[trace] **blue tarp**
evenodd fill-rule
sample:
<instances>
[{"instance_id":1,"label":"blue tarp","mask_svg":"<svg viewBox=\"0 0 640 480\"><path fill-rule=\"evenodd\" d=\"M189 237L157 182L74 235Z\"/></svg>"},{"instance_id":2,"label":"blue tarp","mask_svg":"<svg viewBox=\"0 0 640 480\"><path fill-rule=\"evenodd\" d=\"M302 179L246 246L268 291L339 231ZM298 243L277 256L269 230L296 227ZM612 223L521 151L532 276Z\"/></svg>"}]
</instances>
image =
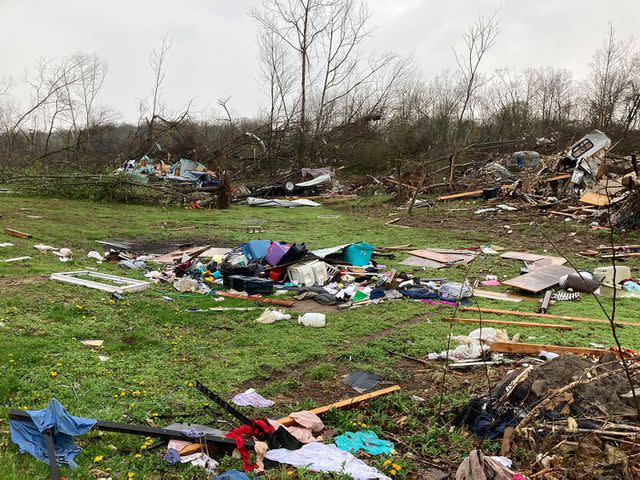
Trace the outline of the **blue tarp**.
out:
<instances>
[{"instance_id":1,"label":"blue tarp","mask_svg":"<svg viewBox=\"0 0 640 480\"><path fill-rule=\"evenodd\" d=\"M47 408L40 410L27 410L26 412L32 420L10 420L10 428L12 441L18 445L21 453L27 452L40 461L48 463L47 447L44 433L47 429L52 429L56 458L59 464L66 464L73 468L77 467L74 458L83 450L75 444L73 437L89 432L95 424L96 420L73 416L69 414L57 399L51 399Z\"/></svg>"}]
</instances>

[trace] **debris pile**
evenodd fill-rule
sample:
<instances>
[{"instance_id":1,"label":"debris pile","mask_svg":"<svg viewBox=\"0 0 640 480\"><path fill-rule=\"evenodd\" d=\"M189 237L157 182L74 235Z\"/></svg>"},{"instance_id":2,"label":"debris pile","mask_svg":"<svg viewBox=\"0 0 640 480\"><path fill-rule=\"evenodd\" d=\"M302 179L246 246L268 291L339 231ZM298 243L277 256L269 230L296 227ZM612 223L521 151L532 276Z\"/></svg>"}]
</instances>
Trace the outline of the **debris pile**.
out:
<instances>
[{"instance_id":1,"label":"debris pile","mask_svg":"<svg viewBox=\"0 0 640 480\"><path fill-rule=\"evenodd\" d=\"M636 439L640 431L640 421L636 402L640 389L631 386L619 358L612 353L604 355L595 361L583 356L568 353L561 356L546 354L546 358L555 357L543 363L536 359L523 359L520 367L511 371L484 397L472 400L459 420L481 438L503 438L503 451L521 446L541 453L536 459L541 470L546 469L551 478L566 478L561 472L579 465L592 475L611 475L612 471L633 472L633 476L640 474L640 464L635 459L640 451ZM638 380L639 366L635 363L628 365L634 386Z\"/></svg>"}]
</instances>

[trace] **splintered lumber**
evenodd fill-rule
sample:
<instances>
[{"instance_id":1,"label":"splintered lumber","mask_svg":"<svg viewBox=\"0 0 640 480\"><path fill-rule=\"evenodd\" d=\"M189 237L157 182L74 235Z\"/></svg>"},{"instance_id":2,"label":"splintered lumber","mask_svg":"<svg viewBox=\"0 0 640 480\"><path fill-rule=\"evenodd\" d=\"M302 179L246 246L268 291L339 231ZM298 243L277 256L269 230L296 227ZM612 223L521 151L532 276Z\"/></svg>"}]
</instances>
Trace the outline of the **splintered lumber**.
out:
<instances>
[{"instance_id":1,"label":"splintered lumber","mask_svg":"<svg viewBox=\"0 0 640 480\"><path fill-rule=\"evenodd\" d=\"M537 354L543 351L551 352L560 354L565 353L571 353L583 355L597 356L601 356L608 353L616 353L615 351L606 349L587 348L540 344L517 343L509 342L495 342L489 345L493 352L503 353Z\"/></svg>"},{"instance_id":2,"label":"splintered lumber","mask_svg":"<svg viewBox=\"0 0 640 480\"><path fill-rule=\"evenodd\" d=\"M562 180L571 178L571 174L569 173L565 173L567 174L561 174L550 177L546 179L546 182L550 182Z\"/></svg>"},{"instance_id":3,"label":"splintered lumber","mask_svg":"<svg viewBox=\"0 0 640 480\"><path fill-rule=\"evenodd\" d=\"M585 317L558 315L545 313L523 312L525 311L506 310L478 307L462 307L461 310L464 311L488 313L530 317L542 318L557 319L568 321L572 321L590 323L610 324L609 320L594 319ZM640 326L639 322L616 321L616 325Z\"/></svg>"},{"instance_id":4,"label":"splintered lumber","mask_svg":"<svg viewBox=\"0 0 640 480\"><path fill-rule=\"evenodd\" d=\"M436 200L447 200L460 198L464 198L478 196L483 194L483 190L474 190L476 191L471 191L454 194L442 196L437 197Z\"/></svg>"},{"instance_id":5,"label":"splintered lumber","mask_svg":"<svg viewBox=\"0 0 640 480\"><path fill-rule=\"evenodd\" d=\"M32 235L27 233L22 232L9 228L5 228L4 230L7 235L18 238L27 239L33 238L32 237Z\"/></svg>"},{"instance_id":6,"label":"splintered lumber","mask_svg":"<svg viewBox=\"0 0 640 480\"><path fill-rule=\"evenodd\" d=\"M333 409L342 409L350 407L374 398L394 392L396 392L402 388L398 385L393 386L371 392L358 396L343 400L334 403L309 410L311 412L317 415L321 415ZM277 422L285 426L292 426L296 421L290 417L285 417L277 420Z\"/></svg>"},{"instance_id":7,"label":"splintered lumber","mask_svg":"<svg viewBox=\"0 0 640 480\"><path fill-rule=\"evenodd\" d=\"M257 295L245 295L237 293L222 291L216 291L217 295L224 297L231 298L246 300L257 301L261 303L289 307L293 306L295 302L293 300L289 300L273 299L261 297Z\"/></svg>"},{"instance_id":8,"label":"splintered lumber","mask_svg":"<svg viewBox=\"0 0 640 480\"><path fill-rule=\"evenodd\" d=\"M533 322L522 322L491 319L487 319L457 318L442 318L443 321L451 323L461 323L484 324L497 324L524 327L547 328L552 328L562 330L572 330L572 327L567 325L555 324L549 324Z\"/></svg>"}]
</instances>

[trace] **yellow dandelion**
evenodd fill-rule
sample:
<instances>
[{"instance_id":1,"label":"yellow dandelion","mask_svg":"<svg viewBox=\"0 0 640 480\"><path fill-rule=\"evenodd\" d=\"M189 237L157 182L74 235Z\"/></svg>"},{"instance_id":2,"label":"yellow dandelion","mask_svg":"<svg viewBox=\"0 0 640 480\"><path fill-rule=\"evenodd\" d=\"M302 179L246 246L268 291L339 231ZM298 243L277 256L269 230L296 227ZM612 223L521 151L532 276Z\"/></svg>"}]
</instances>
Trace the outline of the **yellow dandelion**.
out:
<instances>
[{"instance_id":1,"label":"yellow dandelion","mask_svg":"<svg viewBox=\"0 0 640 480\"><path fill-rule=\"evenodd\" d=\"M397 454L397 451L394 449L393 449L389 452L393 455Z\"/></svg>"},{"instance_id":2,"label":"yellow dandelion","mask_svg":"<svg viewBox=\"0 0 640 480\"><path fill-rule=\"evenodd\" d=\"M104 457L101 455L96 455L94 459L94 463L97 463L102 461Z\"/></svg>"},{"instance_id":3,"label":"yellow dandelion","mask_svg":"<svg viewBox=\"0 0 640 480\"><path fill-rule=\"evenodd\" d=\"M58 362L57 364L56 362L56 366L58 367L62 366L62 364Z\"/></svg>"},{"instance_id":4,"label":"yellow dandelion","mask_svg":"<svg viewBox=\"0 0 640 480\"><path fill-rule=\"evenodd\" d=\"M146 438L145 436L145 441L151 441L152 439L151 437L147 436Z\"/></svg>"},{"instance_id":5,"label":"yellow dandelion","mask_svg":"<svg viewBox=\"0 0 640 480\"><path fill-rule=\"evenodd\" d=\"M136 391L132 391L131 394L134 396L138 396L142 393L138 390L134 390Z\"/></svg>"},{"instance_id":6,"label":"yellow dandelion","mask_svg":"<svg viewBox=\"0 0 640 480\"><path fill-rule=\"evenodd\" d=\"M126 391L121 391L119 395L122 397L126 396Z\"/></svg>"},{"instance_id":7,"label":"yellow dandelion","mask_svg":"<svg viewBox=\"0 0 640 480\"><path fill-rule=\"evenodd\" d=\"M145 386L145 382L143 381L139 381L139 383L138 381L139 385L143 386L144 384Z\"/></svg>"},{"instance_id":8,"label":"yellow dandelion","mask_svg":"<svg viewBox=\"0 0 640 480\"><path fill-rule=\"evenodd\" d=\"M395 463L392 464L393 469L397 470L397 471L401 470L402 467L399 465Z\"/></svg>"},{"instance_id":9,"label":"yellow dandelion","mask_svg":"<svg viewBox=\"0 0 640 480\"><path fill-rule=\"evenodd\" d=\"M50 373L50 377L52 378L56 378L58 375L59 374L55 371L51 371Z\"/></svg>"},{"instance_id":10,"label":"yellow dandelion","mask_svg":"<svg viewBox=\"0 0 640 480\"><path fill-rule=\"evenodd\" d=\"M145 450L147 448L147 444L142 444L140 447L141 450Z\"/></svg>"},{"instance_id":11,"label":"yellow dandelion","mask_svg":"<svg viewBox=\"0 0 640 480\"><path fill-rule=\"evenodd\" d=\"M389 473L394 476L395 476L397 472L395 471L397 470L392 469Z\"/></svg>"},{"instance_id":12,"label":"yellow dandelion","mask_svg":"<svg viewBox=\"0 0 640 480\"><path fill-rule=\"evenodd\" d=\"M365 423L363 423L360 425L364 428L366 428L369 426Z\"/></svg>"},{"instance_id":13,"label":"yellow dandelion","mask_svg":"<svg viewBox=\"0 0 640 480\"><path fill-rule=\"evenodd\" d=\"M288 471L287 474L289 476L293 476L294 472L292 471Z\"/></svg>"},{"instance_id":14,"label":"yellow dandelion","mask_svg":"<svg viewBox=\"0 0 640 480\"><path fill-rule=\"evenodd\" d=\"M132 408L133 408L137 406L137 403L133 402L130 404L131 409Z\"/></svg>"},{"instance_id":15,"label":"yellow dandelion","mask_svg":"<svg viewBox=\"0 0 640 480\"><path fill-rule=\"evenodd\" d=\"M153 412L149 415L152 417L158 417L159 415L158 413L154 412Z\"/></svg>"},{"instance_id":16,"label":"yellow dandelion","mask_svg":"<svg viewBox=\"0 0 640 480\"><path fill-rule=\"evenodd\" d=\"M138 454L135 454L135 458L138 459L142 458L142 455L140 453L136 453Z\"/></svg>"},{"instance_id":17,"label":"yellow dandelion","mask_svg":"<svg viewBox=\"0 0 640 480\"><path fill-rule=\"evenodd\" d=\"M128 472L127 476L130 480L134 478L135 477L135 473L131 472Z\"/></svg>"},{"instance_id":18,"label":"yellow dandelion","mask_svg":"<svg viewBox=\"0 0 640 480\"><path fill-rule=\"evenodd\" d=\"M392 463L391 460L385 460L385 462L383 462L383 466L385 466L385 467L391 464Z\"/></svg>"}]
</instances>

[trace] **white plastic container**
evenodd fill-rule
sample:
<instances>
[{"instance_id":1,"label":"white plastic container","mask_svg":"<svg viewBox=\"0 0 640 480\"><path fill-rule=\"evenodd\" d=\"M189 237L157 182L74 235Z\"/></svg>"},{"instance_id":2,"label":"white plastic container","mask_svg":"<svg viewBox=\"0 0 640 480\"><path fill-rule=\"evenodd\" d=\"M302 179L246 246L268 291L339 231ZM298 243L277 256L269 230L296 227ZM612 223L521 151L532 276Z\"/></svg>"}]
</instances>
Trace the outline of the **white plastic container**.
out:
<instances>
[{"instance_id":1,"label":"white plastic container","mask_svg":"<svg viewBox=\"0 0 640 480\"><path fill-rule=\"evenodd\" d=\"M308 287L312 286L316 284L322 285L329 279L329 271L333 276L337 271L335 268L319 260L313 260L311 261L297 264L292 266L287 269L289 279L293 282Z\"/></svg>"},{"instance_id":2,"label":"white plastic container","mask_svg":"<svg viewBox=\"0 0 640 480\"><path fill-rule=\"evenodd\" d=\"M298 318L298 323L299 323L307 327L315 327L317 328L326 326L326 319L324 314L320 313L313 313L309 312Z\"/></svg>"}]
</instances>

